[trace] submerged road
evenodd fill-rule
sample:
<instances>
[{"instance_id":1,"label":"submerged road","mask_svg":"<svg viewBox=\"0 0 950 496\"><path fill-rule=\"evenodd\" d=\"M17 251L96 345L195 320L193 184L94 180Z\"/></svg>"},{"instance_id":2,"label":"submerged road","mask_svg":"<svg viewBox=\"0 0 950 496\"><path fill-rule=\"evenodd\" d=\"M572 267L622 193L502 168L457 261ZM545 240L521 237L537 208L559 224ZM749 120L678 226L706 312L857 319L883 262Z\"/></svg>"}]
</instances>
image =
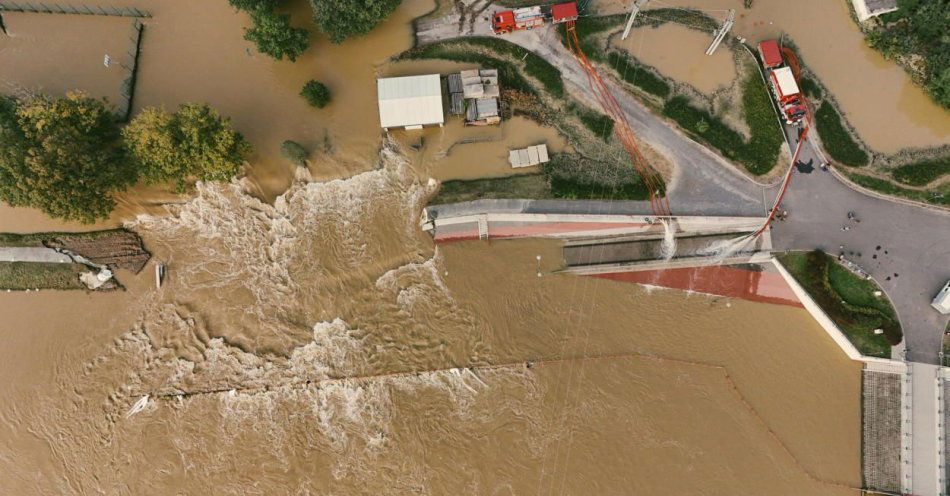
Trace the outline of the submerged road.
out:
<instances>
[{"instance_id":1,"label":"submerged road","mask_svg":"<svg viewBox=\"0 0 950 496\"><path fill-rule=\"evenodd\" d=\"M811 174L795 173L782 206L790 213L788 221L774 223L773 244L777 250L809 250L817 248L836 254L843 248L848 257L874 277L894 303L904 331L908 361L937 363L944 330L950 317L942 316L929 306L930 300L950 276L950 212L911 205L858 192L833 173L819 170L820 154L812 144L805 144L800 161L811 162L815 169ZM756 216L770 208L779 188L757 183L737 170L736 166L688 137L662 118L656 115L609 79L611 90L638 138L669 158L675 166L668 190L673 215ZM596 99L588 84L587 75L550 26L543 29L506 34L505 39L540 55L560 70L566 86L573 95L596 108ZM453 13L438 19L418 22L416 35L419 44L470 36L493 36L488 18L496 9L486 0L465 0L457 4L466 14ZM852 210L861 222L848 222L847 213ZM602 202L589 202L591 211L602 209ZM577 202L577 208L583 210L587 202Z\"/></svg>"}]
</instances>

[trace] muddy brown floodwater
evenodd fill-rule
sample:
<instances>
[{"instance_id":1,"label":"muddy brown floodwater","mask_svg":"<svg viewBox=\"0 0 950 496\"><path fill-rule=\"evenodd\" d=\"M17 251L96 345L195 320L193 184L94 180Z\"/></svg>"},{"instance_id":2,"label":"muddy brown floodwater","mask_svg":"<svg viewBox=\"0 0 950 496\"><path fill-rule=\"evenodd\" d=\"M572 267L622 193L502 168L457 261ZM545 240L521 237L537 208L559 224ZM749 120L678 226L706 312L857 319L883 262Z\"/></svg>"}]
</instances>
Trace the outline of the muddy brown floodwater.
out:
<instances>
[{"instance_id":1,"label":"muddy brown floodwater","mask_svg":"<svg viewBox=\"0 0 950 496\"><path fill-rule=\"evenodd\" d=\"M418 225L422 204L434 192L427 179L506 172L505 149L546 141L555 150L568 146L550 130L517 118L496 129L462 128L457 122L416 135L394 133L396 144L381 145L374 98L374 76L387 72L386 58L411 44L409 20L433 7L430 1L408 1L368 37L332 46L320 38L297 64L269 61L239 41L247 19L220 2L117 2L149 9L136 107L206 100L232 118L260 151L248 178L233 183L200 185L191 200L143 188L123 198L113 223L126 218L169 272L165 285L156 290L149 265L140 275L118 274L129 290L105 294L42 292L0 293L0 395L0 487L12 494L625 494L635 492L666 494L853 494L860 481L860 365L848 360L804 310L562 275L558 242L529 240L435 246ZM47 221L30 209L0 210L0 230L75 229L75 225ZM282 139L295 139L315 149L310 170L295 171L273 154ZM296 93L310 77L328 82L336 101L324 110L309 110ZM306 19L304 1L289 6L298 25ZM457 66L419 64L415 69L450 70Z\"/></svg>"},{"instance_id":2,"label":"muddy brown floodwater","mask_svg":"<svg viewBox=\"0 0 950 496\"><path fill-rule=\"evenodd\" d=\"M627 40L621 40L619 34L610 37L610 45L622 48L645 64L655 67L659 72L678 81L689 83L701 92L709 95L719 88L731 85L736 75L735 64L731 52L725 49L716 51L712 56L707 56L704 51L711 41L708 34L676 24L665 24L656 28L644 27L633 29Z\"/></svg>"},{"instance_id":3,"label":"muddy brown floodwater","mask_svg":"<svg viewBox=\"0 0 950 496\"><path fill-rule=\"evenodd\" d=\"M897 64L884 58L865 44L862 33L849 16L848 1L802 0L795 3L791 12L788 2L783 0L754 0L752 9L744 9L741 0L667 0L655 7L674 6L706 9L708 14L718 19L724 18L726 9L736 9L737 15L733 33L755 43L763 39L777 38L784 32L792 38L799 48L804 62L812 69L835 96L848 120L856 129L863 140L874 150L885 153L893 153L908 147L932 147L950 143L950 114L932 101ZM602 0L592 3L599 13L624 12L630 2L615 0ZM640 54L647 54L652 50L666 52L671 48L645 44ZM686 49L686 45L675 45Z\"/></svg>"},{"instance_id":4,"label":"muddy brown floodwater","mask_svg":"<svg viewBox=\"0 0 950 496\"><path fill-rule=\"evenodd\" d=\"M167 284L159 291L137 278L129 291L104 298L49 293L0 295L23 310L2 321L4 337L22 354L4 361L3 405L0 426L0 451L19 455L0 458L0 483L20 494L88 493L153 494L211 492L218 494L420 493L424 494L623 493L635 486L646 492L732 494L742 488L758 494L851 494L860 481L860 366L846 357L803 310L554 274L562 257L557 241L470 242L436 247L418 228L418 213L429 190L402 156L386 149L381 169L330 182L297 182L272 207L242 192L238 185L205 185L194 200L161 217L141 217L133 226L170 270ZM174 391L199 394L178 399L153 397L140 413L126 414L142 394ZM41 319L30 318L25 308L38 305L57 309ZM474 373L445 370L466 365L494 366ZM536 276L538 254L544 276Z\"/></svg>"}]
</instances>

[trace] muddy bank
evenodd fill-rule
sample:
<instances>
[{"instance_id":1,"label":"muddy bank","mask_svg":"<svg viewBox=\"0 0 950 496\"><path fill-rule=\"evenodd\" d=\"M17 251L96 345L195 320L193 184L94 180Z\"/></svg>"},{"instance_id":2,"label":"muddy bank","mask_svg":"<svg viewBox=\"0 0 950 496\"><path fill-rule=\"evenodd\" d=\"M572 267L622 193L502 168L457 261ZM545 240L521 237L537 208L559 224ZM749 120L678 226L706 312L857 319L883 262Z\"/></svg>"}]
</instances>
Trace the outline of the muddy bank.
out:
<instances>
[{"instance_id":1,"label":"muddy bank","mask_svg":"<svg viewBox=\"0 0 950 496\"><path fill-rule=\"evenodd\" d=\"M142 239L134 232L123 229L70 233L32 233L28 234L0 233L0 246L41 247L51 248L84 258L93 264L105 266L114 271L118 269L139 273L151 257L150 253L145 249Z\"/></svg>"}]
</instances>

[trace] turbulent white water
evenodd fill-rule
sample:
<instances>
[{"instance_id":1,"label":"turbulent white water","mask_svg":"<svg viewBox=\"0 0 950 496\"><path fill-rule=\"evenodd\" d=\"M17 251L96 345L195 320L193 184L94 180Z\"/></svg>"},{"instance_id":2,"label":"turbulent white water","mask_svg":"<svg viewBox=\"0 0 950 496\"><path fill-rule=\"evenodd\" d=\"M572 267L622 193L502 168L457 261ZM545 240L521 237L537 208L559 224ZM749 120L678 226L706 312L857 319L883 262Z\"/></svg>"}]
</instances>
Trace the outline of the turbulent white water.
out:
<instances>
[{"instance_id":1,"label":"turbulent white water","mask_svg":"<svg viewBox=\"0 0 950 496\"><path fill-rule=\"evenodd\" d=\"M664 261L669 261L675 256L676 250L676 227L673 220L662 218L660 220L664 228L664 237L660 247L661 251L661 256Z\"/></svg>"}]
</instances>

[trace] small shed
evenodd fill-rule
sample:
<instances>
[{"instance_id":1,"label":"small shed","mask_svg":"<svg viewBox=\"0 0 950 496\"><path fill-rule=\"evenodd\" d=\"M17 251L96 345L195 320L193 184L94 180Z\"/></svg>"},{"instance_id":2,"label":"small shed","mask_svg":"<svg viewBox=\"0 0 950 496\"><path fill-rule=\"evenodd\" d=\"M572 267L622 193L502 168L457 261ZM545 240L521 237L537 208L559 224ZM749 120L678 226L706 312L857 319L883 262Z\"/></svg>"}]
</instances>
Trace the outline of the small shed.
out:
<instances>
[{"instance_id":1,"label":"small shed","mask_svg":"<svg viewBox=\"0 0 950 496\"><path fill-rule=\"evenodd\" d=\"M549 158L546 144L540 144L521 149L509 150L509 162L512 168L517 168L533 166L542 163L548 162Z\"/></svg>"},{"instance_id":2,"label":"small shed","mask_svg":"<svg viewBox=\"0 0 950 496\"><path fill-rule=\"evenodd\" d=\"M439 74L387 78L377 79L378 101L381 127L387 130L394 128L420 129L424 126L437 124L441 127L444 123L443 100L441 78Z\"/></svg>"}]
</instances>

